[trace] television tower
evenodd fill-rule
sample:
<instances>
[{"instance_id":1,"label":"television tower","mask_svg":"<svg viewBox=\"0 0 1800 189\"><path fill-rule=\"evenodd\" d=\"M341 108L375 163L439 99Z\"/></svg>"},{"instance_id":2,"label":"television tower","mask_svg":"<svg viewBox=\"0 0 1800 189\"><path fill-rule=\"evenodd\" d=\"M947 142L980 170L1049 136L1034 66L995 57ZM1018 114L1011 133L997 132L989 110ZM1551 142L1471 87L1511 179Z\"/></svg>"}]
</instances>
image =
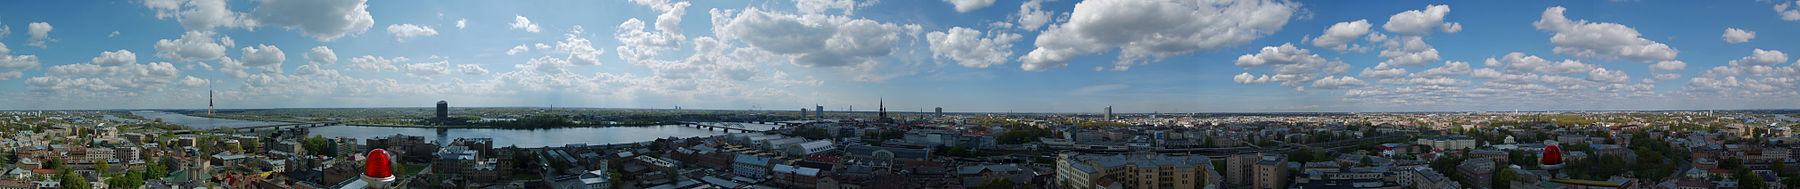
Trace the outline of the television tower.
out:
<instances>
[{"instance_id":1,"label":"television tower","mask_svg":"<svg viewBox=\"0 0 1800 189\"><path fill-rule=\"evenodd\" d=\"M214 95L215 91L209 90L209 92L208 115L212 115L214 112L214 104L215 106L214 99Z\"/></svg>"}]
</instances>

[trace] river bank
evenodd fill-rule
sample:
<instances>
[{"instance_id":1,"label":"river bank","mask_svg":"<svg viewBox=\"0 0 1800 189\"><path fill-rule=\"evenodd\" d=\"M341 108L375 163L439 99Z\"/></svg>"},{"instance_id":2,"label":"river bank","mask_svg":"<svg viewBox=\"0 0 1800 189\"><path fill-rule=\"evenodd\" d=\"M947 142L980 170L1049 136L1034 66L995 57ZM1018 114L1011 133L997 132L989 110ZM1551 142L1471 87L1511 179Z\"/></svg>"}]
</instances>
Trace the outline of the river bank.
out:
<instances>
[{"instance_id":1,"label":"river bank","mask_svg":"<svg viewBox=\"0 0 1800 189\"><path fill-rule=\"evenodd\" d=\"M428 125L406 124L391 124L360 122L339 122L343 125L354 126L377 127L406 128L428 128L435 129L439 128L460 129L518 129L527 130L546 129L569 128L596 128L619 127L643 127L680 124L675 122L651 122L629 123L601 124L591 124L556 126L534 127L505 127L479 123L468 125ZM188 116L215 119L244 120L251 121L274 122L299 123L317 123L322 121L282 118L245 117L235 116L196 114L179 114Z\"/></svg>"}]
</instances>

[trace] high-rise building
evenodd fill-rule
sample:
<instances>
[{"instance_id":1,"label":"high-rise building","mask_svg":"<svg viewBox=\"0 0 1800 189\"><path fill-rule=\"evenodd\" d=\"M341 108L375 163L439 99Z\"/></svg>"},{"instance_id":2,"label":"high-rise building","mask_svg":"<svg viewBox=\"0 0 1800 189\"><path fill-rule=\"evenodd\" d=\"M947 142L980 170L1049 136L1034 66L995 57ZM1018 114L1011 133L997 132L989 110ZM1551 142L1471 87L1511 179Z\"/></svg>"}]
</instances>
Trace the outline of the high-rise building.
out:
<instances>
[{"instance_id":1,"label":"high-rise building","mask_svg":"<svg viewBox=\"0 0 1800 189\"><path fill-rule=\"evenodd\" d=\"M801 115L799 117L803 119L806 117L808 117L808 109L804 108L801 108L800 111Z\"/></svg>"},{"instance_id":2,"label":"high-rise building","mask_svg":"<svg viewBox=\"0 0 1800 189\"><path fill-rule=\"evenodd\" d=\"M447 119L448 117L448 105L447 101L440 100L436 105L436 118L441 119Z\"/></svg>"},{"instance_id":3,"label":"high-rise building","mask_svg":"<svg viewBox=\"0 0 1800 189\"><path fill-rule=\"evenodd\" d=\"M943 108L939 107L936 107L935 110L935 114L940 115L944 114L943 113Z\"/></svg>"},{"instance_id":4,"label":"high-rise building","mask_svg":"<svg viewBox=\"0 0 1800 189\"><path fill-rule=\"evenodd\" d=\"M816 117L820 119L824 119L824 112L825 112L822 105L816 105L815 108L815 112L817 113Z\"/></svg>"},{"instance_id":5,"label":"high-rise building","mask_svg":"<svg viewBox=\"0 0 1800 189\"><path fill-rule=\"evenodd\" d=\"M1227 177L1225 183L1232 186L1246 186L1254 182L1254 177L1255 163L1260 161L1263 157L1263 153L1246 153L1242 154L1238 154L1227 157L1227 162L1226 167L1220 169L1225 169L1224 175Z\"/></svg>"},{"instance_id":6,"label":"high-rise building","mask_svg":"<svg viewBox=\"0 0 1800 189\"><path fill-rule=\"evenodd\" d=\"M1112 111L1112 107L1111 106L1107 106L1104 110L1104 116L1106 120L1113 120L1114 118Z\"/></svg>"}]
</instances>

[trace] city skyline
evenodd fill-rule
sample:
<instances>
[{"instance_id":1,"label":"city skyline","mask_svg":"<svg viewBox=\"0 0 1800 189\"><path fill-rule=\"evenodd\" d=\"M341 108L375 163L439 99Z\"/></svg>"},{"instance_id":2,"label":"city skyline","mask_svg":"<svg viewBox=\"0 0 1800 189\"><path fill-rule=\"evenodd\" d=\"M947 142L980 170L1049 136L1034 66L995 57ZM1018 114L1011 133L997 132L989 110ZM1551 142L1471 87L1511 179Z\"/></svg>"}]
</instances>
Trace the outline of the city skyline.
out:
<instances>
[{"instance_id":1,"label":"city skyline","mask_svg":"<svg viewBox=\"0 0 1800 189\"><path fill-rule=\"evenodd\" d=\"M1099 112L1115 105L1118 113L1179 112L1375 112L1557 110L1719 110L1800 108L1800 62L1786 53L1800 51L1800 1L1667 2L1601 1L1590 2L1256 1L1030 1L811 1L698 2L657 0L504 2L150 0L106 3L18 2L0 9L0 109L205 109L214 101L219 109L423 107L443 99L458 107L553 107L760 110L791 111L821 105L828 111L885 105L897 112L928 112L940 107L950 112Z\"/></svg>"}]
</instances>

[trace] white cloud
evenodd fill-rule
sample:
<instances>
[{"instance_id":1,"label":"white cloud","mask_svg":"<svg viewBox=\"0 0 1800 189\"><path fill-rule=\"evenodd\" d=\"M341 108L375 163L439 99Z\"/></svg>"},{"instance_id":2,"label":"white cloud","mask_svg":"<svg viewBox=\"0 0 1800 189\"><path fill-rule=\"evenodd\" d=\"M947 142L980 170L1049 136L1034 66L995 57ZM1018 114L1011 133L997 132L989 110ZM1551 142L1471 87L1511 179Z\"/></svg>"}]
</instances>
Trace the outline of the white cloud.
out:
<instances>
[{"instance_id":1,"label":"white cloud","mask_svg":"<svg viewBox=\"0 0 1800 189\"><path fill-rule=\"evenodd\" d=\"M241 49L242 53L243 53L242 58L245 65L255 67L268 66L278 71L280 64L286 60L285 54L278 47L264 44L260 44L256 46L248 46Z\"/></svg>"},{"instance_id":2,"label":"white cloud","mask_svg":"<svg viewBox=\"0 0 1800 189\"><path fill-rule=\"evenodd\" d=\"M122 50L102 52L100 56L91 59L91 63L102 66L118 66L136 63L136 57L135 53L121 49Z\"/></svg>"},{"instance_id":3,"label":"white cloud","mask_svg":"<svg viewBox=\"0 0 1800 189\"><path fill-rule=\"evenodd\" d=\"M318 46L311 49L307 55L309 59L309 64L318 65L328 65L333 64L338 61L338 58L334 51L329 48L325 46Z\"/></svg>"},{"instance_id":4,"label":"white cloud","mask_svg":"<svg viewBox=\"0 0 1800 189\"><path fill-rule=\"evenodd\" d=\"M168 39L161 39L153 47L159 52L154 56L178 62L192 62L218 59L224 57L226 49L235 45L231 39L227 36L220 35L220 38L216 40L212 38L213 32L203 31L188 31L180 38L172 40Z\"/></svg>"},{"instance_id":5,"label":"white cloud","mask_svg":"<svg viewBox=\"0 0 1800 189\"><path fill-rule=\"evenodd\" d=\"M1800 7L1794 6L1796 2L1800 2L1799 0L1795 2L1785 2L1778 4L1773 7L1776 12L1780 15L1781 19L1789 21L1800 21Z\"/></svg>"},{"instance_id":6,"label":"white cloud","mask_svg":"<svg viewBox=\"0 0 1800 189\"><path fill-rule=\"evenodd\" d=\"M1617 70L1608 70L1604 68L1595 68L1589 72L1589 79L1595 81L1602 82L1617 83L1621 83L1629 81L1629 76L1625 72Z\"/></svg>"},{"instance_id":7,"label":"white cloud","mask_svg":"<svg viewBox=\"0 0 1800 189\"><path fill-rule=\"evenodd\" d=\"M1540 30L1551 32L1555 34L1551 39L1551 43L1557 45L1552 51L1561 54L1570 54L1578 57L1607 58L1622 57L1629 61L1646 63L1674 59L1679 52L1665 44L1642 38L1638 31L1630 27L1616 23L1596 22L1590 22L1586 20L1570 20L1564 16L1565 7L1549 7L1544 12L1541 19L1532 24Z\"/></svg>"},{"instance_id":8,"label":"white cloud","mask_svg":"<svg viewBox=\"0 0 1800 189\"><path fill-rule=\"evenodd\" d=\"M253 12L260 23L299 31L322 42L331 41L344 36L359 34L366 31L373 26L374 20L367 10L366 0L261 0L259 5Z\"/></svg>"},{"instance_id":9,"label":"white cloud","mask_svg":"<svg viewBox=\"0 0 1800 189\"><path fill-rule=\"evenodd\" d=\"M1756 33L1752 31L1749 31L1736 28L1727 28L1722 36L1723 40L1728 43L1732 43L1734 44L1747 42L1752 39L1756 38Z\"/></svg>"},{"instance_id":10,"label":"white cloud","mask_svg":"<svg viewBox=\"0 0 1800 189\"><path fill-rule=\"evenodd\" d=\"M121 61L118 56L132 54L125 50L119 50L104 53L100 56L95 58L96 63L80 63L54 66L46 69L43 76L29 78L25 82L29 90L48 93L100 94L126 96L135 96L143 92L151 92L164 90L163 86L167 85L180 76L180 71L170 63L164 62L156 62L145 64L130 63L118 64L112 64ZM102 65L98 63L105 63L113 65Z\"/></svg>"},{"instance_id":11,"label":"white cloud","mask_svg":"<svg viewBox=\"0 0 1800 189\"><path fill-rule=\"evenodd\" d=\"M1346 76L1334 78L1330 76L1328 76L1312 82L1312 87L1319 89L1341 89L1362 87L1367 85L1366 82L1360 80L1353 77Z\"/></svg>"},{"instance_id":12,"label":"white cloud","mask_svg":"<svg viewBox=\"0 0 1800 189\"><path fill-rule=\"evenodd\" d=\"M460 19L455 22L455 26L460 30L465 28L466 26L466 19Z\"/></svg>"},{"instance_id":13,"label":"white cloud","mask_svg":"<svg viewBox=\"0 0 1800 189\"><path fill-rule=\"evenodd\" d=\"M387 27L387 31L395 36L396 41L403 42L409 38L429 36L434 36L438 33L436 30L428 26L421 26L410 24L399 24L397 25L391 25Z\"/></svg>"},{"instance_id":14,"label":"white cloud","mask_svg":"<svg viewBox=\"0 0 1800 189\"><path fill-rule=\"evenodd\" d=\"M585 30L578 25L573 27L569 33L565 34L565 39L556 43L552 51L558 53L567 53L568 55L565 59L571 63L577 65L596 65L600 64L598 57L605 52L605 50L594 48L590 40L580 36Z\"/></svg>"},{"instance_id":15,"label":"white cloud","mask_svg":"<svg viewBox=\"0 0 1800 189\"><path fill-rule=\"evenodd\" d=\"M1400 67L1411 66L1423 66L1430 63L1442 60L1437 50L1432 46L1424 42L1422 36L1402 36L1386 42L1383 45L1389 47L1380 52L1379 57L1389 59L1381 63Z\"/></svg>"},{"instance_id":16,"label":"white cloud","mask_svg":"<svg viewBox=\"0 0 1800 189\"><path fill-rule=\"evenodd\" d=\"M530 50L524 45L518 45L508 50L505 54L510 55L514 55L520 53L527 52Z\"/></svg>"},{"instance_id":17,"label":"white cloud","mask_svg":"<svg viewBox=\"0 0 1800 189\"><path fill-rule=\"evenodd\" d=\"M459 72L468 75L484 75L490 72L487 69L483 68L479 65L475 64L463 64L458 66Z\"/></svg>"},{"instance_id":18,"label":"white cloud","mask_svg":"<svg viewBox=\"0 0 1800 189\"><path fill-rule=\"evenodd\" d=\"M645 31L646 27L644 22L634 17L619 25L614 37L623 44L615 48L621 58L630 61L634 61L653 58L661 54L662 52L681 48L683 42L687 39L681 32L679 25L685 12L685 8L689 6L689 2L680 2L676 3L666 3L649 5L654 9L665 11L658 16L655 24L656 32Z\"/></svg>"},{"instance_id":19,"label":"white cloud","mask_svg":"<svg viewBox=\"0 0 1800 189\"><path fill-rule=\"evenodd\" d=\"M1669 61L1661 61L1648 67L1653 72L1660 72L1675 71L1684 70L1686 67L1686 63L1682 61L1674 60Z\"/></svg>"},{"instance_id":20,"label":"white cloud","mask_svg":"<svg viewBox=\"0 0 1800 189\"><path fill-rule=\"evenodd\" d=\"M0 70L18 70L36 68L41 65L37 56L33 55L8 55L0 54Z\"/></svg>"},{"instance_id":21,"label":"white cloud","mask_svg":"<svg viewBox=\"0 0 1800 189\"><path fill-rule=\"evenodd\" d=\"M1128 88L1130 87L1130 85L1122 84L1107 84L1105 85L1097 85L1085 87L1078 89L1074 90L1069 94L1072 96L1084 96L1096 94L1104 92L1118 90Z\"/></svg>"},{"instance_id":22,"label":"white cloud","mask_svg":"<svg viewBox=\"0 0 1800 189\"><path fill-rule=\"evenodd\" d=\"M1785 62L1788 60L1788 56L1784 52L1777 50L1766 50L1758 48L1760 49L1754 49L1752 55L1736 60L1729 61L1729 65L1738 66L1771 66Z\"/></svg>"},{"instance_id":23,"label":"white cloud","mask_svg":"<svg viewBox=\"0 0 1800 189\"><path fill-rule=\"evenodd\" d=\"M56 41L49 37L49 33L53 28L51 25L45 22L33 22L28 24L28 33L31 37L28 41L27 46L34 46L42 48L47 48L46 42Z\"/></svg>"},{"instance_id":24,"label":"white cloud","mask_svg":"<svg viewBox=\"0 0 1800 189\"><path fill-rule=\"evenodd\" d=\"M1390 16L1389 21L1382 27L1388 31L1409 35L1421 35L1430 34L1434 28L1442 27L1447 33L1455 33L1455 31L1460 31L1460 24L1444 22L1444 18L1450 11L1449 5L1428 5L1424 11L1416 10L1409 10Z\"/></svg>"},{"instance_id":25,"label":"white cloud","mask_svg":"<svg viewBox=\"0 0 1800 189\"><path fill-rule=\"evenodd\" d=\"M383 72L398 71L399 69L394 63L406 62L410 59L403 57L397 57L389 58L364 55L360 57L353 58L349 61L352 63L348 67L352 70L356 70L370 72Z\"/></svg>"},{"instance_id":26,"label":"white cloud","mask_svg":"<svg viewBox=\"0 0 1800 189\"><path fill-rule=\"evenodd\" d=\"M1019 59L1022 63L1021 68L1031 71L1040 71L1052 68L1067 66L1067 62L1077 56L1098 53L1115 48L1120 49L1119 56L1114 63L1114 69L1121 70L1135 64L1147 63L1144 59L1152 57L1160 58L1239 45L1278 31L1299 9L1299 3L1249 0L1208 3L1192 1L1157 0L1096 0L1078 3L1067 22L1053 25L1039 35L1035 43L1038 47Z\"/></svg>"},{"instance_id":27,"label":"white cloud","mask_svg":"<svg viewBox=\"0 0 1800 189\"><path fill-rule=\"evenodd\" d=\"M842 9L842 15L853 15L855 9L859 7L867 7L879 2L879 0L869 0L862 3L858 3L854 0L794 0L796 8L802 13L811 14L818 14L835 9Z\"/></svg>"},{"instance_id":28,"label":"white cloud","mask_svg":"<svg viewBox=\"0 0 1800 189\"><path fill-rule=\"evenodd\" d=\"M431 81L435 76L447 74L451 72L448 60L440 60L433 62L427 62L410 64L406 64L404 68L406 75L420 78L427 81Z\"/></svg>"},{"instance_id":29,"label":"white cloud","mask_svg":"<svg viewBox=\"0 0 1800 189\"><path fill-rule=\"evenodd\" d=\"M1378 66L1371 68L1365 68L1356 76L1360 77L1379 80L1384 79L1396 78L1409 75L1408 74L1407 70L1403 68L1391 68L1385 64L1379 64Z\"/></svg>"},{"instance_id":30,"label":"white cloud","mask_svg":"<svg viewBox=\"0 0 1800 189\"><path fill-rule=\"evenodd\" d=\"M209 85L213 82L212 81L191 76L187 76L182 79L176 82L177 85L185 87L197 87Z\"/></svg>"},{"instance_id":31,"label":"white cloud","mask_svg":"<svg viewBox=\"0 0 1800 189\"><path fill-rule=\"evenodd\" d=\"M1021 35L1008 33L991 33L984 38L982 32L967 28L955 27L946 32L933 32L926 34L934 57L952 59L962 66L974 68L986 68L993 65L1004 64L1012 55L1012 43L1020 39Z\"/></svg>"},{"instance_id":32,"label":"white cloud","mask_svg":"<svg viewBox=\"0 0 1800 189\"><path fill-rule=\"evenodd\" d=\"M522 16L515 15L515 21L510 25L512 29L520 29L529 32L535 33L541 31L539 25L534 23L526 17Z\"/></svg>"},{"instance_id":33,"label":"white cloud","mask_svg":"<svg viewBox=\"0 0 1800 189\"><path fill-rule=\"evenodd\" d=\"M1360 38L1369 33L1372 25L1366 20L1358 20L1351 22L1339 22L1326 29L1323 34L1311 41L1313 46L1318 47L1323 47L1342 52L1345 51L1355 51L1368 50L1360 46L1352 46L1355 41Z\"/></svg>"},{"instance_id":34,"label":"white cloud","mask_svg":"<svg viewBox=\"0 0 1800 189\"><path fill-rule=\"evenodd\" d=\"M1043 3L1051 0L1028 0L1020 5L1020 10L1016 14L1018 25L1016 25L1018 29L1029 30L1034 30L1047 24L1052 20L1053 12L1049 11L1043 9Z\"/></svg>"},{"instance_id":35,"label":"white cloud","mask_svg":"<svg viewBox=\"0 0 1800 189\"><path fill-rule=\"evenodd\" d=\"M995 0L943 0L946 2L953 4L955 10L959 12L967 12L990 6L994 4Z\"/></svg>"},{"instance_id":36,"label":"white cloud","mask_svg":"<svg viewBox=\"0 0 1800 189\"><path fill-rule=\"evenodd\" d=\"M1535 56L1517 52L1512 52L1498 59L1492 58L1487 59L1487 65L1491 67L1505 67L1502 69L1508 73L1527 73L1550 74L1568 74L1585 73L1591 71L1595 66L1577 61L1573 60L1565 60L1558 62L1548 60Z\"/></svg>"},{"instance_id":37,"label":"white cloud","mask_svg":"<svg viewBox=\"0 0 1800 189\"><path fill-rule=\"evenodd\" d=\"M1472 70L1469 63L1457 61L1445 62L1444 66L1428 69L1412 75L1415 77L1428 78L1440 78L1457 76L1469 74Z\"/></svg>"},{"instance_id":38,"label":"white cloud","mask_svg":"<svg viewBox=\"0 0 1800 189\"><path fill-rule=\"evenodd\" d=\"M108 38L111 38L115 37L120 34L120 32L116 30L108 34Z\"/></svg>"},{"instance_id":39,"label":"white cloud","mask_svg":"<svg viewBox=\"0 0 1800 189\"><path fill-rule=\"evenodd\" d=\"M6 72L0 72L0 81L6 81L11 80L18 79L23 77L23 73L20 71L8 71Z\"/></svg>"},{"instance_id":40,"label":"white cloud","mask_svg":"<svg viewBox=\"0 0 1800 189\"><path fill-rule=\"evenodd\" d=\"M1251 77L1248 72L1235 77L1234 80L1241 84L1259 84L1269 82L1276 82L1287 87L1294 87L1298 90L1303 90L1304 84L1321 77L1346 73L1349 69L1349 65L1339 61L1326 59L1305 49L1301 49L1289 43L1278 46L1263 47L1257 54L1244 54L1234 61L1235 64L1248 70L1266 66L1270 67L1269 72L1274 75L1265 74L1259 77Z\"/></svg>"},{"instance_id":41,"label":"white cloud","mask_svg":"<svg viewBox=\"0 0 1800 189\"><path fill-rule=\"evenodd\" d=\"M209 32L216 27L253 29L259 25L258 21L252 18L248 14L231 11L226 0L146 0L143 5L155 11L158 19L166 19L173 18L185 28L191 31L205 31Z\"/></svg>"},{"instance_id":42,"label":"white cloud","mask_svg":"<svg viewBox=\"0 0 1800 189\"><path fill-rule=\"evenodd\" d=\"M872 20L851 18L840 16L814 15L793 15L762 11L755 8L749 8L734 17L725 12L714 11L715 23L725 23L715 27L715 33L723 40L738 40L758 49L791 58L793 64L808 67L830 67L851 66L874 62L873 58L891 55L900 42L901 34L915 35L920 27L916 25L903 26L891 23L882 23Z\"/></svg>"}]
</instances>

